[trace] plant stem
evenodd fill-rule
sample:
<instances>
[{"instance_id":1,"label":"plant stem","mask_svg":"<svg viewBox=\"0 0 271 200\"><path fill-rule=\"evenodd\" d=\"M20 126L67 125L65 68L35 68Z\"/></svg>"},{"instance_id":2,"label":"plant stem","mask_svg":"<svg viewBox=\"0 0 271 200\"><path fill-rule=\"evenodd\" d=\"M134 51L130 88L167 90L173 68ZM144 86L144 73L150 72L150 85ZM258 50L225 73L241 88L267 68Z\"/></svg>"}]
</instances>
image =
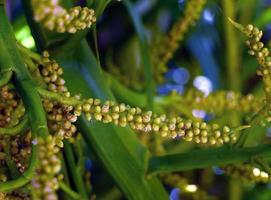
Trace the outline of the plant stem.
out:
<instances>
[{"instance_id":1,"label":"plant stem","mask_svg":"<svg viewBox=\"0 0 271 200\"><path fill-rule=\"evenodd\" d=\"M77 190L81 196L83 198L80 198L86 200L88 199L88 195L85 189L83 180L81 175L78 171L76 167L76 165L73 153L71 144L69 142L65 141L64 141L64 151L65 159L69 161L67 163L69 170L70 174L71 172L72 179Z\"/></svg>"},{"instance_id":2,"label":"plant stem","mask_svg":"<svg viewBox=\"0 0 271 200\"><path fill-rule=\"evenodd\" d=\"M1 53L6 54L5 58L1 57L0 56L1 69L5 69L10 68L15 72L14 80L14 84L19 93L22 98L23 102L28 113L30 124L31 126L32 138L34 141L37 137L37 133L40 136L45 138L49 133L47 126L46 118L41 100L35 88L32 78L27 70L23 61L17 48L16 41L10 24L6 15L4 5L0 5L0 42L5 44L3 47L1 44ZM38 162L37 147L36 142L32 142L32 151L28 167L24 173L15 180L10 180L6 182L0 184L0 192L5 192L16 189L23 186L29 182L35 174L35 170Z\"/></svg>"},{"instance_id":3,"label":"plant stem","mask_svg":"<svg viewBox=\"0 0 271 200\"><path fill-rule=\"evenodd\" d=\"M10 80L12 76L12 71L5 71L7 72L2 72L2 74L0 80L0 87L4 86L4 85L8 84L8 83Z\"/></svg>"},{"instance_id":4,"label":"plant stem","mask_svg":"<svg viewBox=\"0 0 271 200\"><path fill-rule=\"evenodd\" d=\"M59 183L60 189L61 189L73 199L75 200L79 200L82 199L80 195L74 191L68 186L63 182L62 181Z\"/></svg>"},{"instance_id":5,"label":"plant stem","mask_svg":"<svg viewBox=\"0 0 271 200\"><path fill-rule=\"evenodd\" d=\"M17 46L18 48L23 54L28 56L35 61L39 63L42 61L42 57L38 54L30 50L21 44L17 42Z\"/></svg>"},{"instance_id":6,"label":"plant stem","mask_svg":"<svg viewBox=\"0 0 271 200\"><path fill-rule=\"evenodd\" d=\"M13 127L5 128L1 128L0 126L0 135L6 135L13 136L18 134L23 133L23 132L29 125L29 121L27 117L25 117L19 124Z\"/></svg>"},{"instance_id":7,"label":"plant stem","mask_svg":"<svg viewBox=\"0 0 271 200\"><path fill-rule=\"evenodd\" d=\"M76 98L72 97L66 97L58 93L52 92L46 90L41 88L37 88L38 93L43 97L43 98L48 99L59 102L60 103L67 105L74 106L81 104L82 102Z\"/></svg>"},{"instance_id":8,"label":"plant stem","mask_svg":"<svg viewBox=\"0 0 271 200\"><path fill-rule=\"evenodd\" d=\"M228 75L230 87L230 88L235 91L240 91L241 84L240 77L237 75L240 74L240 70L239 66L240 60L239 44L237 40L235 31L234 27L230 24L228 18L235 20L234 9L234 1L232 0L223 0L223 9L225 13L224 21L226 42L225 42L227 45L226 50L227 56L226 56Z\"/></svg>"}]
</instances>

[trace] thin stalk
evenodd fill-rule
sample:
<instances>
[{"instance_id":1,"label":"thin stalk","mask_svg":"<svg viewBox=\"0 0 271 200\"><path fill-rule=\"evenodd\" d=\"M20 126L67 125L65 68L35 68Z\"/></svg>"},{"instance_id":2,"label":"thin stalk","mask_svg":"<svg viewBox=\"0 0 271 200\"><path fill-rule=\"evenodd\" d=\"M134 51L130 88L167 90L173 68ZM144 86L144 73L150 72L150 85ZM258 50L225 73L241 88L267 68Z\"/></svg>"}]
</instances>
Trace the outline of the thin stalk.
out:
<instances>
[{"instance_id":1,"label":"thin stalk","mask_svg":"<svg viewBox=\"0 0 271 200\"><path fill-rule=\"evenodd\" d=\"M1 87L5 85L9 83L7 82L9 82L11 78L13 73L11 72L13 71L5 71L7 72L2 72L1 74L0 83L0 87Z\"/></svg>"},{"instance_id":2,"label":"thin stalk","mask_svg":"<svg viewBox=\"0 0 271 200\"><path fill-rule=\"evenodd\" d=\"M100 57L98 44L97 33L97 28L96 23L94 26L93 24L93 28L92 32L94 40L95 51L97 59L98 65L101 66Z\"/></svg>"},{"instance_id":3,"label":"thin stalk","mask_svg":"<svg viewBox=\"0 0 271 200\"><path fill-rule=\"evenodd\" d=\"M82 199L80 195L74 191L67 185L63 182L60 182L59 185L61 190L62 190L70 197L74 200L78 200Z\"/></svg>"},{"instance_id":4,"label":"thin stalk","mask_svg":"<svg viewBox=\"0 0 271 200\"><path fill-rule=\"evenodd\" d=\"M78 171L76 167L76 165L73 153L71 144L69 142L65 141L64 142L64 151L65 159L68 160L67 165L68 168L70 173L71 173L72 179L77 190L81 196L82 198L80 199L86 200L88 199L88 195L85 189L84 184L82 177Z\"/></svg>"},{"instance_id":5,"label":"thin stalk","mask_svg":"<svg viewBox=\"0 0 271 200\"><path fill-rule=\"evenodd\" d=\"M72 97L66 97L58 93L52 92L46 90L41 88L37 88L38 93L44 98L47 99L59 102L60 103L67 105L74 106L81 104L81 101L76 98Z\"/></svg>"},{"instance_id":6,"label":"thin stalk","mask_svg":"<svg viewBox=\"0 0 271 200\"><path fill-rule=\"evenodd\" d=\"M235 28L229 22L228 18L235 20L234 7L234 1L232 0L223 0L223 9L225 13L224 20L225 34L226 54L227 68L228 72L229 84L230 89L234 90L235 91L240 91L241 85L240 76L239 78L240 70L240 66L239 68L240 60L239 43L236 36Z\"/></svg>"},{"instance_id":7,"label":"thin stalk","mask_svg":"<svg viewBox=\"0 0 271 200\"><path fill-rule=\"evenodd\" d=\"M234 6L235 2L234 0L223 0L222 3L225 14L224 20L226 45L226 52L227 72L229 85L230 89L236 91L240 91L241 87L241 80L239 76L240 72L240 56L241 56L239 48L239 43L237 39L235 30L233 26L229 23L228 18L235 20L235 15L234 11L235 5ZM230 195L229 199L232 200L238 200L242 194L242 189L240 188L240 184L236 184L236 182L231 179L229 183L229 187L230 191L229 192ZM231 118L231 123L237 126L240 124L240 116L236 113L232 113Z\"/></svg>"},{"instance_id":8,"label":"thin stalk","mask_svg":"<svg viewBox=\"0 0 271 200\"><path fill-rule=\"evenodd\" d=\"M23 53L23 54L28 56L35 61L39 63L42 61L42 57L38 54L32 51L21 44L22 43L17 42L17 46L21 53Z\"/></svg>"},{"instance_id":9,"label":"thin stalk","mask_svg":"<svg viewBox=\"0 0 271 200\"><path fill-rule=\"evenodd\" d=\"M4 135L13 136L21 133L29 127L29 121L27 117L26 117L17 125L12 127L6 128L1 128L0 126L0 135Z\"/></svg>"}]
</instances>

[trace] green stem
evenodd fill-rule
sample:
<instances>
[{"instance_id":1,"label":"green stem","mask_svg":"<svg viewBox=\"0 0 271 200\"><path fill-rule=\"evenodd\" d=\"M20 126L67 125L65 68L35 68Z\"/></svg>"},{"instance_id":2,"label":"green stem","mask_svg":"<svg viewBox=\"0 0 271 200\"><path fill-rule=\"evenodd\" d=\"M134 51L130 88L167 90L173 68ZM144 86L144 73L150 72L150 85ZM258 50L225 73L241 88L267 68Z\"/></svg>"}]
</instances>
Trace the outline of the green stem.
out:
<instances>
[{"instance_id":1,"label":"green stem","mask_svg":"<svg viewBox=\"0 0 271 200\"><path fill-rule=\"evenodd\" d=\"M23 132L27 127L28 129L29 123L29 121L27 117L25 117L19 124L13 127L5 128L1 128L0 126L0 135L6 135L13 136L18 134L23 133Z\"/></svg>"},{"instance_id":2,"label":"green stem","mask_svg":"<svg viewBox=\"0 0 271 200\"><path fill-rule=\"evenodd\" d=\"M32 51L24 46L20 43L17 42L17 46L21 53L28 56L32 59L38 63L40 63L42 61L42 57L38 54Z\"/></svg>"},{"instance_id":3,"label":"green stem","mask_svg":"<svg viewBox=\"0 0 271 200\"><path fill-rule=\"evenodd\" d=\"M73 152L72 149L72 147L70 143L66 141L64 141L64 152L65 158L68 162L67 163L69 170L70 173L74 182L74 184L77 190L81 196L82 198L80 199L86 200L88 199L88 195L85 189L84 184L82 177L78 171L76 167L76 165Z\"/></svg>"},{"instance_id":4,"label":"green stem","mask_svg":"<svg viewBox=\"0 0 271 200\"><path fill-rule=\"evenodd\" d=\"M24 103L25 107L28 112L32 129L32 133L33 132L37 133L42 136L47 136L49 133L47 126L46 117L44 112L42 103L38 93L35 88L35 85L30 74L29 73L26 68L22 58L18 50L15 38L13 32L6 15L5 10L3 6L0 7L0 41L6 45L4 46L6 55L5 59L0 58L2 63L8 63L2 66L11 66L15 73L15 79L14 84L20 95Z\"/></svg>"},{"instance_id":5,"label":"green stem","mask_svg":"<svg viewBox=\"0 0 271 200\"><path fill-rule=\"evenodd\" d=\"M240 60L241 55L240 50L240 46L236 36L236 33L234 27L229 23L228 18L235 20L235 15L234 11L235 7L235 1L233 0L223 0L222 3L223 7L223 11L225 12L224 22L225 32L226 52L227 74L228 75L227 79L229 83L229 88L232 90L236 91L240 91L241 87L241 80L239 76L240 72ZM236 200L240 197L242 193L241 194L242 191L239 184L234 184L234 181L230 181L229 184L230 191L229 193L230 195L229 199L232 200ZM231 113L231 117L230 121L233 125L238 126L240 123L240 117L238 113ZM234 190L230 190L234 188L236 189ZM236 187L239 186L239 188Z\"/></svg>"},{"instance_id":6,"label":"green stem","mask_svg":"<svg viewBox=\"0 0 271 200\"><path fill-rule=\"evenodd\" d=\"M225 31L226 36L225 37L227 46L226 49L226 53L227 66L230 89L234 90L235 91L239 91L241 86L240 77L237 75L240 74L240 70L239 65L240 61L239 56L240 58L239 46L238 39L237 41L235 30L233 26L229 23L228 18L235 20L234 7L234 1L232 0L223 0L223 9L225 13L224 21Z\"/></svg>"},{"instance_id":7,"label":"green stem","mask_svg":"<svg viewBox=\"0 0 271 200\"><path fill-rule=\"evenodd\" d=\"M45 138L49 133L47 126L46 117L43 108L41 100L35 88L34 83L29 73L26 68L24 63L17 48L16 41L10 24L6 15L4 6L2 4L0 7L0 42L6 44L3 46L1 45L2 50L5 50L0 52L6 54L5 58L0 57L0 63L4 63L4 65L1 65L1 69L11 67L15 73L14 79L14 83L16 88L21 96L26 109L27 110L31 127L32 137L33 140L36 140L37 134ZM28 168L26 170L21 176L14 180L10 180L6 182L0 184L0 192L5 192L16 189L25 185L31 180L34 175L38 160L37 157L37 147L36 142L32 142L32 151L30 159Z\"/></svg>"},{"instance_id":8,"label":"green stem","mask_svg":"<svg viewBox=\"0 0 271 200\"><path fill-rule=\"evenodd\" d=\"M2 72L2 74L0 80L0 87L4 86L5 85L9 83L7 82L9 82L11 78L13 73L11 72L13 71L5 71L7 72Z\"/></svg>"},{"instance_id":9,"label":"green stem","mask_svg":"<svg viewBox=\"0 0 271 200\"><path fill-rule=\"evenodd\" d=\"M59 183L60 189L62 189L67 195L68 193L68 196L75 200L79 200L82 199L80 195L74 191L68 186L63 182L61 182Z\"/></svg>"},{"instance_id":10,"label":"green stem","mask_svg":"<svg viewBox=\"0 0 271 200\"><path fill-rule=\"evenodd\" d=\"M148 172L151 174L155 173L164 172L169 172L189 170L203 168L213 166L219 166L234 163L239 163L244 162L256 157L262 157L266 158L271 157L271 149L270 145L262 145L258 147L248 148L234 148L226 147L214 148L203 150L203 149L191 151L192 152L181 154L175 154L162 156L152 157L150 160Z\"/></svg>"},{"instance_id":11,"label":"green stem","mask_svg":"<svg viewBox=\"0 0 271 200\"><path fill-rule=\"evenodd\" d=\"M59 102L60 103L67 105L74 106L81 104L82 102L76 98L72 97L66 97L58 93L52 92L46 90L41 88L37 88L38 93L44 98L47 99Z\"/></svg>"}]
</instances>

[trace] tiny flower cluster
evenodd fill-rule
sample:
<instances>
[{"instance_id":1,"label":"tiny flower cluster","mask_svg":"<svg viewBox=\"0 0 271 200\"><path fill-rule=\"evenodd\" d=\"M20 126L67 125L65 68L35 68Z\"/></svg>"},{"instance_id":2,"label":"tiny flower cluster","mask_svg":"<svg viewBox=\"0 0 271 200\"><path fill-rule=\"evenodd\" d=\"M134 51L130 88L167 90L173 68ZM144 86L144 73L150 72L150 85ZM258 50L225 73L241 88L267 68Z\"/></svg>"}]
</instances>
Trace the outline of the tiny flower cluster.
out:
<instances>
[{"instance_id":1,"label":"tiny flower cluster","mask_svg":"<svg viewBox=\"0 0 271 200\"><path fill-rule=\"evenodd\" d=\"M200 109L205 111L209 113L219 114L223 113L226 110L230 110L244 113L257 112L261 106L262 104L262 100L257 98L255 98L253 94L250 94L243 96L239 93L238 93L231 91L220 91L212 93L211 93L207 96L206 96L202 93L200 91L194 90L188 90L184 95L180 97L180 101L190 106L194 109Z\"/></svg>"},{"instance_id":2,"label":"tiny flower cluster","mask_svg":"<svg viewBox=\"0 0 271 200\"><path fill-rule=\"evenodd\" d=\"M56 191L59 187L59 179L61 179L61 175L59 174L61 169L61 163L57 155L59 152L59 148L56 146L54 138L52 136L48 136L45 140L40 138L38 139L38 143L39 165L36 171L37 175L32 180L32 186L35 190L34 191L35 199L39 200L57 200L58 198L56 194Z\"/></svg>"},{"instance_id":3,"label":"tiny flower cluster","mask_svg":"<svg viewBox=\"0 0 271 200\"><path fill-rule=\"evenodd\" d=\"M48 99L44 99L44 107L48 114L49 127L55 134L58 146L62 147L63 143L62 142L63 138L69 138L76 132L76 128L73 124L83 112L88 120L94 119L106 123L113 123L119 126L124 127L128 125L134 130L142 132L152 132L161 134L162 137L184 139L185 141L211 145L221 145L225 143L234 143L238 137L235 130L233 130L227 126L221 127L217 124L209 125L204 122L194 122L190 120L186 120L180 117L173 117L169 118L165 115L161 115L153 114L152 111L143 111L138 107L131 107L122 103L119 104L110 100L102 103L100 99L94 99L80 100L78 96L78 99L81 103L76 106L66 105L56 101L52 101ZM66 98L72 98L66 87L64 85L65 81L61 78L62 70L56 62L50 60L48 52L44 52L40 70L44 80L47 85L47 89L52 92L59 93Z\"/></svg>"},{"instance_id":4,"label":"tiny flower cluster","mask_svg":"<svg viewBox=\"0 0 271 200\"><path fill-rule=\"evenodd\" d=\"M178 21L174 24L168 35L162 40L155 44L154 45L152 49L152 54L153 66L155 66L156 70L154 70L155 76L156 77L157 77L159 81L163 80L162 76L166 71L166 65L168 61L172 58L175 52L178 48L179 47L179 43L183 40L184 36L184 35L188 30L190 26L194 24L196 20L198 20L200 16L204 6L206 2L206 0L191 0L186 3L186 7L184 11L184 17L183 17Z\"/></svg>"},{"instance_id":5,"label":"tiny flower cluster","mask_svg":"<svg viewBox=\"0 0 271 200\"><path fill-rule=\"evenodd\" d=\"M271 75L270 77L271 71L271 58L269 49L263 46L265 45L260 41L263 34L257 27L253 27L252 25L248 25L244 30L244 32L249 38L246 42L250 49L249 52L250 55L255 55L258 61L261 66L259 70L257 70L257 74L263 77L263 79L265 86L265 92L268 100L270 100L271 98L270 94L271 90Z\"/></svg>"},{"instance_id":6,"label":"tiny flower cluster","mask_svg":"<svg viewBox=\"0 0 271 200\"><path fill-rule=\"evenodd\" d=\"M246 42L249 48L248 54L253 55L257 58L258 63L260 64L260 68L257 70L257 74L263 77L264 89L266 97L265 102L264 100L267 109L269 113L266 117L266 120L270 122L271 120L271 103L270 105L271 97L271 57L269 49L265 47L261 40L263 33L262 31L250 24L245 27L242 26L242 25L230 20L233 25L234 25L240 30L249 38Z\"/></svg>"},{"instance_id":7,"label":"tiny flower cluster","mask_svg":"<svg viewBox=\"0 0 271 200\"><path fill-rule=\"evenodd\" d=\"M240 177L244 180L252 182L261 182L266 183L270 181L270 176L267 172L263 171L258 168L252 167L251 165L247 164L242 165L238 166L230 164L221 168L225 171L226 174L234 176L239 178Z\"/></svg>"},{"instance_id":8,"label":"tiny flower cluster","mask_svg":"<svg viewBox=\"0 0 271 200\"><path fill-rule=\"evenodd\" d=\"M0 193L0 200L29 200L31 199L28 194L24 193L20 191L14 191L10 193L11 194Z\"/></svg>"},{"instance_id":9,"label":"tiny flower cluster","mask_svg":"<svg viewBox=\"0 0 271 200\"><path fill-rule=\"evenodd\" d=\"M3 86L5 87L0 88L0 127L2 127L11 126L16 124L19 122L19 118L24 114L24 109L21 105L22 102L21 101L17 94L14 91L10 90L8 86Z\"/></svg>"},{"instance_id":10,"label":"tiny flower cluster","mask_svg":"<svg viewBox=\"0 0 271 200\"><path fill-rule=\"evenodd\" d=\"M132 129L143 132L149 132L160 133L163 137L174 138L182 138L186 141L205 144L214 145L221 145L225 143L234 143L237 139L237 135L227 125L221 128L218 124L209 125L204 122L193 122L190 120L186 120L179 117L173 117L169 118L165 115L160 115L154 114L150 111L143 112L140 108L136 107L130 107L129 105L121 104L116 103L111 101L107 101L103 103L98 99L94 99L90 98L90 99L84 101L82 105L78 105L75 109L75 114L79 115L83 112L88 120L90 120L93 118L98 121L102 121L104 123L113 123L122 127L129 125Z\"/></svg>"},{"instance_id":11,"label":"tiny flower cluster","mask_svg":"<svg viewBox=\"0 0 271 200\"><path fill-rule=\"evenodd\" d=\"M76 127L73 123L77 120L77 115L72 114L73 108L72 106L61 105L60 103L46 99L44 99L43 102L46 113L47 111L48 124L50 131L55 135L57 142L56 140L58 146L63 147L63 142L61 141L65 138L69 138L73 136L76 131ZM43 55L40 71L44 81L46 83L48 91L56 92L61 94L66 97L70 97L70 94L67 89L65 85L65 80L61 78L63 71L61 67L53 60L49 60L49 52L44 52Z\"/></svg>"},{"instance_id":12,"label":"tiny flower cluster","mask_svg":"<svg viewBox=\"0 0 271 200\"><path fill-rule=\"evenodd\" d=\"M92 24L96 22L95 11L86 7L83 8L79 6L74 7L67 10L60 5L59 0L32 0L32 6L35 8L34 11L35 20L42 23L45 27L52 31L56 31L61 33L65 32L74 33L78 31L83 29L90 28Z\"/></svg>"},{"instance_id":13,"label":"tiny flower cluster","mask_svg":"<svg viewBox=\"0 0 271 200\"><path fill-rule=\"evenodd\" d=\"M6 157L11 156L12 161L14 161L18 169L21 173L24 172L27 167L30 153L31 153L31 141L30 143L31 134L24 132L23 134L14 136L10 136L0 135L0 166L5 168L6 164ZM11 127L17 125L20 121L21 117L24 115L25 111L20 98L17 94L6 85L0 88L0 128L6 128ZM0 181L6 181L7 179L5 174L0 173Z\"/></svg>"},{"instance_id":14,"label":"tiny flower cluster","mask_svg":"<svg viewBox=\"0 0 271 200\"><path fill-rule=\"evenodd\" d=\"M31 152L31 133L32 132L28 131L26 133L22 135L18 135L11 137L10 142L10 148L12 157L15 162L18 169L22 174L27 168L29 159ZM4 141L8 141L7 139Z\"/></svg>"}]
</instances>

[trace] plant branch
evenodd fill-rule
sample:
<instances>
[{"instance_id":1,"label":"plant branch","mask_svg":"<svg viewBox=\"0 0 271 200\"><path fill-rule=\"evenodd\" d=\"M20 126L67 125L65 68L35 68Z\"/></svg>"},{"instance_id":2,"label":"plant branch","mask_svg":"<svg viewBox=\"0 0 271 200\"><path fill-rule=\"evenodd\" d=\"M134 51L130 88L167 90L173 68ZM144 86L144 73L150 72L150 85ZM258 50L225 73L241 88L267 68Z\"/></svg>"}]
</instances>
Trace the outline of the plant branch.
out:
<instances>
[{"instance_id":1,"label":"plant branch","mask_svg":"<svg viewBox=\"0 0 271 200\"><path fill-rule=\"evenodd\" d=\"M60 189L61 189L69 196L73 199L75 200L79 200L82 199L80 195L74 191L67 185L63 182L62 181L59 183Z\"/></svg>"},{"instance_id":2,"label":"plant branch","mask_svg":"<svg viewBox=\"0 0 271 200\"><path fill-rule=\"evenodd\" d=\"M72 179L74 182L75 186L77 190L81 196L82 198L80 199L86 200L88 199L88 195L85 189L82 177L78 171L76 167L75 158L74 160L74 155L73 153L71 144L66 141L64 141L64 152L65 158L68 162L67 163L69 170L70 174L71 172Z\"/></svg>"},{"instance_id":3,"label":"plant branch","mask_svg":"<svg viewBox=\"0 0 271 200\"><path fill-rule=\"evenodd\" d=\"M9 82L11 78L13 73L11 72L13 71L5 71L7 72L2 72L2 74L0 80L0 87L4 86L5 85L9 83L7 82Z\"/></svg>"},{"instance_id":4,"label":"plant branch","mask_svg":"<svg viewBox=\"0 0 271 200\"><path fill-rule=\"evenodd\" d=\"M42 98L48 99L59 102L60 103L67 105L74 106L81 104L81 101L74 97L66 97L58 93L52 92L46 90L41 88L37 88L38 93L40 94Z\"/></svg>"},{"instance_id":5,"label":"plant branch","mask_svg":"<svg viewBox=\"0 0 271 200\"><path fill-rule=\"evenodd\" d=\"M27 117L25 117L18 125L11 127L5 128L1 128L0 126L0 135L5 135L12 136L22 133L29 125L29 121Z\"/></svg>"}]
</instances>

